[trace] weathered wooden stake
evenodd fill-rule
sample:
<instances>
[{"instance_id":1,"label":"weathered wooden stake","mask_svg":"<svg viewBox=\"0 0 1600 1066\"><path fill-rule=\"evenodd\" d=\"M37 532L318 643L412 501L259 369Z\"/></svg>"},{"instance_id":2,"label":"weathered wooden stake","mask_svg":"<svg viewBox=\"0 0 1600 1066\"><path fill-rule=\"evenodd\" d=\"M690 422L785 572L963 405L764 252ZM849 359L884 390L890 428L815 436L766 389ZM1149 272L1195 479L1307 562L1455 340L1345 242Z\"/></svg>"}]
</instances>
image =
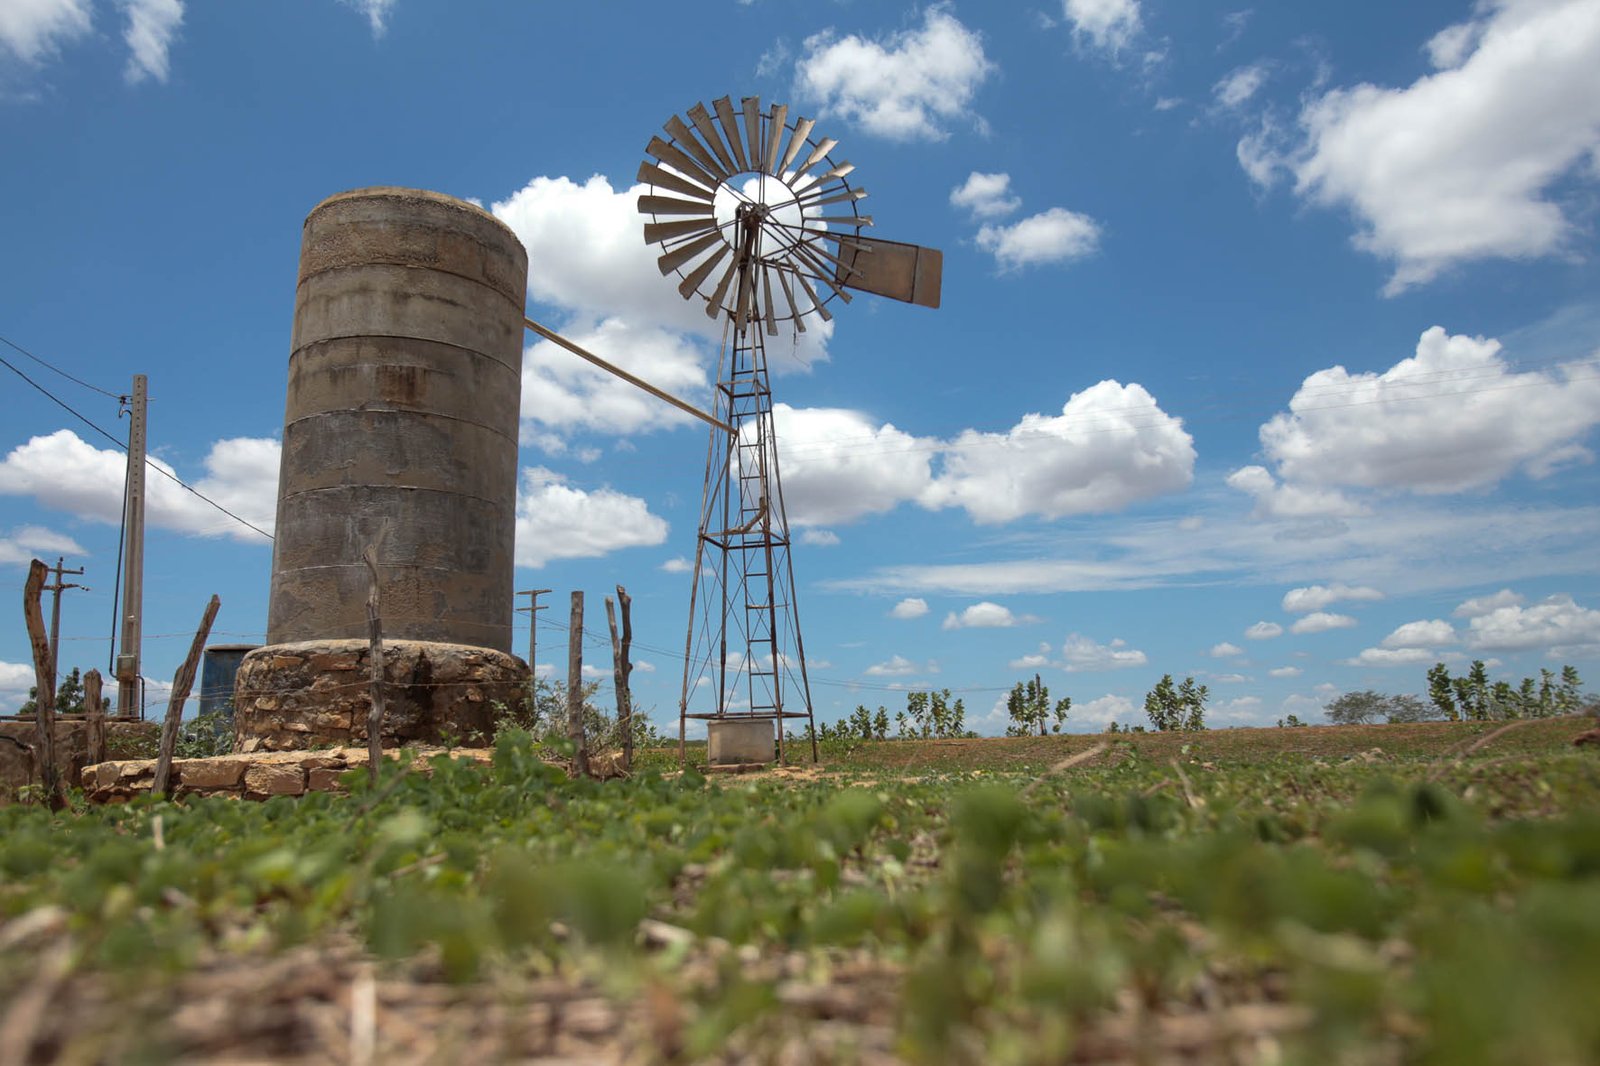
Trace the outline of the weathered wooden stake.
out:
<instances>
[{"instance_id":1,"label":"weathered wooden stake","mask_svg":"<svg viewBox=\"0 0 1600 1066\"><path fill-rule=\"evenodd\" d=\"M102 700L103 679L98 669L91 669L83 678L87 718L86 733L87 761L90 766L107 760L107 743L105 706Z\"/></svg>"},{"instance_id":2,"label":"weathered wooden stake","mask_svg":"<svg viewBox=\"0 0 1600 1066\"><path fill-rule=\"evenodd\" d=\"M152 794L168 796L172 761L183 707L192 689L201 656L212 625L220 607L220 598L214 594L209 600L189 652L174 677L173 686L162 727L157 761L151 790Z\"/></svg>"},{"instance_id":3,"label":"weathered wooden stake","mask_svg":"<svg viewBox=\"0 0 1600 1066\"><path fill-rule=\"evenodd\" d=\"M41 604L41 594L49 568L41 561L35 558L31 562L23 593L23 606L26 626L31 641L36 677L36 733L34 752L45 800L52 808L58 809L64 804L55 755L55 693L54 656L45 629Z\"/></svg>"},{"instance_id":4,"label":"weathered wooden stake","mask_svg":"<svg viewBox=\"0 0 1600 1066\"><path fill-rule=\"evenodd\" d=\"M629 660L631 644L631 598L620 583L616 588L622 616L622 630L620 641L611 597L606 597L605 603L612 645L614 664L614 685L617 701L618 727L621 737L624 769L632 771L633 740L630 681L631 667Z\"/></svg>"},{"instance_id":5,"label":"weathered wooden stake","mask_svg":"<svg viewBox=\"0 0 1600 1066\"><path fill-rule=\"evenodd\" d=\"M370 703L367 723L369 756L369 778L374 784L378 780L379 770L383 758L382 735L382 724L385 712L383 685L385 668L379 597L379 582L374 548L369 546L363 555L369 574L370 582L366 606L369 628Z\"/></svg>"},{"instance_id":6,"label":"weathered wooden stake","mask_svg":"<svg viewBox=\"0 0 1600 1066\"><path fill-rule=\"evenodd\" d=\"M571 592L571 607L569 637L569 664L567 688L568 712L568 736L574 745L574 760L575 770L578 775L587 777L590 773L586 738L583 722L582 641L583 633L584 594L581 590Z\"/></svg>"}]
</instances>

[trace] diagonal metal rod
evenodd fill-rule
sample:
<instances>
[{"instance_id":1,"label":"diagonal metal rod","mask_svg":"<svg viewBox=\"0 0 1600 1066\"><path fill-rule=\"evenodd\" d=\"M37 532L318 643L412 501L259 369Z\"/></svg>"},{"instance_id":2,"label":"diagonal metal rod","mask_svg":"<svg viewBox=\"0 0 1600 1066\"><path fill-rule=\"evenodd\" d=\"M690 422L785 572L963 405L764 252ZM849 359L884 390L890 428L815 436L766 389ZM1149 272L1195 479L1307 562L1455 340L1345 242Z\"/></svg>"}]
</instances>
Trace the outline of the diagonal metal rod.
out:
<instances>
[{"instance_id":1,"label":"diagonal metal rod","mask_svg":"<svg viewBox=\"0 0 1600 1066\"><path fill-rule=\"evenodd\" d=\"M526 328L606 371L710 425L731 434L735 431L730 425L678 398L654 386L610 362L599 357L559 334L525 316L524 323Z\"/></svg>"}]
</instances>

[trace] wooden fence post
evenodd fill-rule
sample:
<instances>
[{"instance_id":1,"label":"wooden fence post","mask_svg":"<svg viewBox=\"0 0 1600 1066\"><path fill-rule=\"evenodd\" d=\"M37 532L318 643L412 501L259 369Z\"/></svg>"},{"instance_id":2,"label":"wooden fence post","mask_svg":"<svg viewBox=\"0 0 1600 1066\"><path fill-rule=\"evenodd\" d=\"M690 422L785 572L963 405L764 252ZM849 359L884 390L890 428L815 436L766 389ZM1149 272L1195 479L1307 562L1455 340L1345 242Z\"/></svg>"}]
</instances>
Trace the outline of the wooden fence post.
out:
<instances>
[{"instance_id":1,"label":"wooden fence post","mask_svg":"<svg viewBox=\"0 0 1600 1066\"><path fill-rule=\"evenodd\" d=\"M86 744L88 765L94 765L108 759L105 708L102 699L103 678L98 669L91 669L83 678L86 714Z\"/></svg>"},{"instance_id":2,"label":"wooden fence post","mask_svg":"<svg viewBox=\"0 0 1600 1066\"><path fill-rule=\"evenodd\" d=\"M163 722L157 761L151 790L152 794L168 796L172 763L183 706L192 690L200 658L211 627L220 607L220 598L214 594L208 603L188 654L175 675L168 708Z\"/></svg>"},{"instance_id":3,"label":"wooden fence post","mask_svg":"<svg viewBox=\"0 0 1600 1066\"><path fill-rule=\"evenodd\" d=\"M590 771L583 719L582 647L583 631L584 593L580 590L571 592L571 608L569 634L569 664L567 689L568 709L568 736L574 745L574 765L578 776L589 776Z\"/></svg>"},{"instance_id":4,"label":"wooden fence post","mask_svg":"<svg viewBox=\"0 0 1600 1066\"><path fill-rule=\"evenodd\" d=\"M617 701L618 729L620 733L624 770L632 771L633 739L630 683L631 665L629 661L632 634L631 623L631 598L620 583L616 588L622 616L622 630L620 640L611 598L607 596L605 603L612 645L614 665L614 687Z\"/></svg>"},{"instance_id":5,"label":"wooden fence post","mask_svg":"<svg viewBox=\"0 0 1600 1066\"><path fill-rule=\"evenodd\" d=\"M31 562L24 588L23 603L26 627L30 638L36 678L36 731L34 753L47 804L58 810L64 803L55 756L55 684L54 653L47 636L42 615L41 596L48 568L42 561L35 559Z\"/></svg>"},{"instance_id":6,"label":"wooden fence post","mask_svg":"<svg viewBox=\"0 0 1600 1066\"><path fill-rule=\"evenodd\" d=\"M369 573L369 590L366 606L369 628L369 679L370 703L367 723L369 767L369 780L376 785L383 756L381 729L385 711L383 684L385 669L379 594L379 583L374 546L368 546L363 557Z\"/></svg>"}]
</instances>

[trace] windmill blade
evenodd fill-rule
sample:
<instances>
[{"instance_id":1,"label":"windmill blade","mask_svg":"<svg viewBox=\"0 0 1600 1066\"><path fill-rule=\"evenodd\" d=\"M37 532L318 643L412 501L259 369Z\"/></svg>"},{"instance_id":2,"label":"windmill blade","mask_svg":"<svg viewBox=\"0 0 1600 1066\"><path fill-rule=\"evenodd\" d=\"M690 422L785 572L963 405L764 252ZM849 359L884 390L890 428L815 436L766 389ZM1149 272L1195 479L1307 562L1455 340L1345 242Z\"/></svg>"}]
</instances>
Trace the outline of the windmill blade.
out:
<instances>
[{"instance_id":1,"label":"windmill blade","mask_svg":"<svg viewBox=\"0 0 1600 1066\"><path fill-rule=\"evenodd\" d=\"M842 246L847 246L860 250L870 251L874 245L869 241L864 241L851 234L835 231L820 229L803 228L801 231L807 244L816 247L816 242L820 240L827 240Z\"/></svg>"},{"instance_id":2,"label":"windmill blade","mask_svg":"<svg viewBox=\"0 0 1600 1066\"><path fill-rule=\"evenodd\" d=\"M664 276L679 269L700 254L719 242L725 245L719 232L713 231L706 235L664 254L657 259L660 273Z\"/></svg>"},{"instance_id":3,"label":"windmill blade","mask_svg":"<svg viewBox=\"0 0 1600 1066\"><path fill-rule=\"evenodd\" d=\"M802 117L797 120L793 135L783 155L781 162L771 172L781 177L784 171L788 168L803 146L807 143L807 139L815 124L814 120Z\"/></svg>"},{"instance_id":4,"label":"windmill blade","mask_svg":"<svg viewBox=\"0 0 1600 1066\"><path fill-rule=\"evenodd\" d=\"M692 156L714 177L723 178L729 173L714 156L709 152L692 131L678 116L674 115L665 123L664 128L681 148Z\"/></svg>"},{"instance_id":5,"label":"windmill blade","mask_svg":"<svg viewBox=\"0 0 1600 1066\"><path fill-rule=\"evenodd\" d=\"M855 289L926 307L940 307L942 275L942 251L904 243L873 239L870 249L841 246L839 261L848 265L850 273L840 272L835 275L839 284Z\"/></svg>"},{"instance_id":6,"label":"windmill blade","mask_svg":"<svg viewBox=\"0 0 1600 1066\"><path fill-rule=\"evenodd\" d=\"M638 199L638 208L641 213L649 213L655 215L702 215L708 217L713 216L713 208L711 203L651 195L641 195Z\"/></svg>"},{"instance_id":7,"label":"windmill blade","mask_svg":"<svg viewBox=\"0 0 1600 1066\"><path fill-rule=\"evenodd\" d=\"M722 138L704 104L697 102L686 112L692 122L720 161L725 171L724 177L740 170L724 145Z\"/></svg>"},{"instance_id":8,"label":"windmill blade","mask_svg":"<svg viewBox=\"0 0 1600 1066\"><path fill-rule=\"evenodd\" d=\"M775 167L783 135L786 131L787 105L773 104L771 114L766 149L763 161L763 170L770 175L778 174Z\"/></svg>"},{"instance_id":9,"label":"windmill blade","mask_svg":"<svg viewBox=\"0 0 1600 1066\"><path fill-rule=\"evenodd\" d=\"M836 178L842 178L853 172L856 168L852 162L842 161L823 173L813 176L809 175L796 182L794 187L797 195L813 186L821 184Z\"/></svg>"},{"instance_id":10,"label":"windmill blade","mask_svg":"<svg viewBox=\"0 0 1600 1066\"><path fill-rule=\"evenodd\" d=\"M715 194L660 167L650 163L642 163L636 176L636 180L709 202L714 201Z\"/></svg>"},{"instance_id":11,"label":"windmill blade","mask_svg":"<svg viewBox=\"0 0 1600 1066\"><path fill-rule=\"evenodd\" d=\"M761 273L763 288L763 305L768 336L776 336L778 332L773 305L773 294L769 267L763 266Z\"/></svg>"},{"instance_id":12,"label":"windmill blade","mask_svg":"<svg viewBox=\"0 0 1600 1066\"><path fill-rule=\"evenodd\" d=\"M813 199L801 198L802 207L820 207L842 202L857 201L866 198L868 194L866 189L850 189L842 193L819 199Z\"/></svg>"},{"instance_id":13,"label":"windmill blade","mask_svg":"<svg viewBox=\"0 0 1600 1066\"><path fill-rule=\"evenodd\" d=\"M730 97L724 96L714 101L713 105L719 122L725 134L730 149L739 171L746 171L750 168L745 158L736 116L732 106Z\"/></svg>"},{"instance_id":14,"label":"windmill blade","mask_svg":"<svg viewBox=\"0 0 1600 1066\"><path fill-rule=\"evenodd\" d=\"M824 138L817 143L805 161L800 164L796 171L796 175L803 175L813 166L824 158L839 142L833 138Z\"/></svg>"},{"instance_id":15,"label":"windmill blade","mask_svg":"<svg viewBox=\"0 0 1600 1066\"><path fill-rule=\"evenodd\" d=\"M647 244L654 244L674 239L694 236L716 230L714 219L696 219L657 223L648 223L644 225L644 239Z\"/></svg>"},{"instance_id":16,"label":"windmill blade","mask_svg":"<svg viewBox=\"0 0 1600 1066\"><path fill-rule=\"evenodd\" d=\"M716 318L722 310L722 302L734 275L740 266L742 255L736 254L717 284L708 300L706 313L708 317Z\"/></svg>"},{"instance_id":17,"label":"windmill blade","mask_svg":"<svg viewBox=\"0 0 1600 1066\"><path fill-rule=\"evenodd\" d=\"M720 179L712 177L679 148L654 136L646 147L646 153L658 160L669 165L690 179L701 184L709 190L715 191L721 183Z\"/></svg>"},{"instance_id":18,"label":"windmill blade","mask_svg":"<svg viewBox=\"0 0 1600 1066\"><path fill-rule=\"evenodd\" d=\"M698 266L681 281L678 287L681 296L686 299L697 291L699 287L731 249L724 243L717 251Z\"/></svg>"},{"instance_id":19,"label":"windmill blade","mask_svg":"<svg viewBox=\"0 0 1600 1066\"><path fill-rule=\"evenodd\" d=\"M784 294L791 313L791 319L796 325L798 332L806 332L803 316L796 304L792 290L787 279L787 274L785 270L779 269L778 276L780 286Z\"/></svg>"},{"instance_id":20,"label":"windmill blade","mask_svg":"<svg viewBox=\"0 0 1600 1066\"><path fill-rule=\"evenodd\" d=\"M848 268L836 257L822 249L806 244L799 244L793 250L793 254L811 268L814 275L830 287L836 296L848 303L853 299L843 288L842 282L834 281L834 271L853 273L853 268Z\"/></svg>"},{"instance_id":21,"label":"windmill blade","mask_svg":"<svg viewBox=\"0 0 1600 1066\"><path fill-rule=\"evenodd\" d=\"M833 316L826 308L823 303L817 296L815 291L807 280L805 274L796 269L795 276L811 301L812 307L824 321L831 321Z\"/></svg>"},{"instance_id":22,"label":"windmill blade","mask_svg":"<svg viewBox=\"0 0 1600 1066\"><path fill-rule=\"evenodd\" d=\"M846 215L844 216L805 216L805 222L809 224L817 222L853 226L874 226L873 216L867 215Z\"/></svg>"},{"instance_id":23,"label":"windmill blade","mask_svg":"<svg viewBox=\"0 0 1600 1066\"><path fill-rule=\"evenodd\" d=\"M748 145L748 158L751 164L751 169L761 169L762 153L762 116L760 112L760 103L758 95L741 98L745 129Z\"/></svg>"}]
</instances>

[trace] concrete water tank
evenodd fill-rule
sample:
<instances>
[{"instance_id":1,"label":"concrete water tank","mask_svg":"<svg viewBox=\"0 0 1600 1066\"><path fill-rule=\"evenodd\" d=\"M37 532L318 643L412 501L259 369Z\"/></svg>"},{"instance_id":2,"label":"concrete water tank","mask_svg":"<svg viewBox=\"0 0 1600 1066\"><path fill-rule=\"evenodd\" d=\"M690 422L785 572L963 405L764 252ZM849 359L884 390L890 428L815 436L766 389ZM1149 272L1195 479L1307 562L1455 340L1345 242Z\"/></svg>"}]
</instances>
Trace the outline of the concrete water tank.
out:
<instances>
[{"instance_id":1,"label":"concrete water tank","mask_svg":"<svg viewBox=\"0 0 1600 1066\"><path fill-rule=\"evenodd\" d=\"M472 645L510 652L513 611L513 550L526 253L512 231L484 210L436 193L381 186L331 196L311 211L304 228L289 369L267 643L366 636L364 550L375 544L385 632L388 637Z\"/></svg>"}]
</instances>

